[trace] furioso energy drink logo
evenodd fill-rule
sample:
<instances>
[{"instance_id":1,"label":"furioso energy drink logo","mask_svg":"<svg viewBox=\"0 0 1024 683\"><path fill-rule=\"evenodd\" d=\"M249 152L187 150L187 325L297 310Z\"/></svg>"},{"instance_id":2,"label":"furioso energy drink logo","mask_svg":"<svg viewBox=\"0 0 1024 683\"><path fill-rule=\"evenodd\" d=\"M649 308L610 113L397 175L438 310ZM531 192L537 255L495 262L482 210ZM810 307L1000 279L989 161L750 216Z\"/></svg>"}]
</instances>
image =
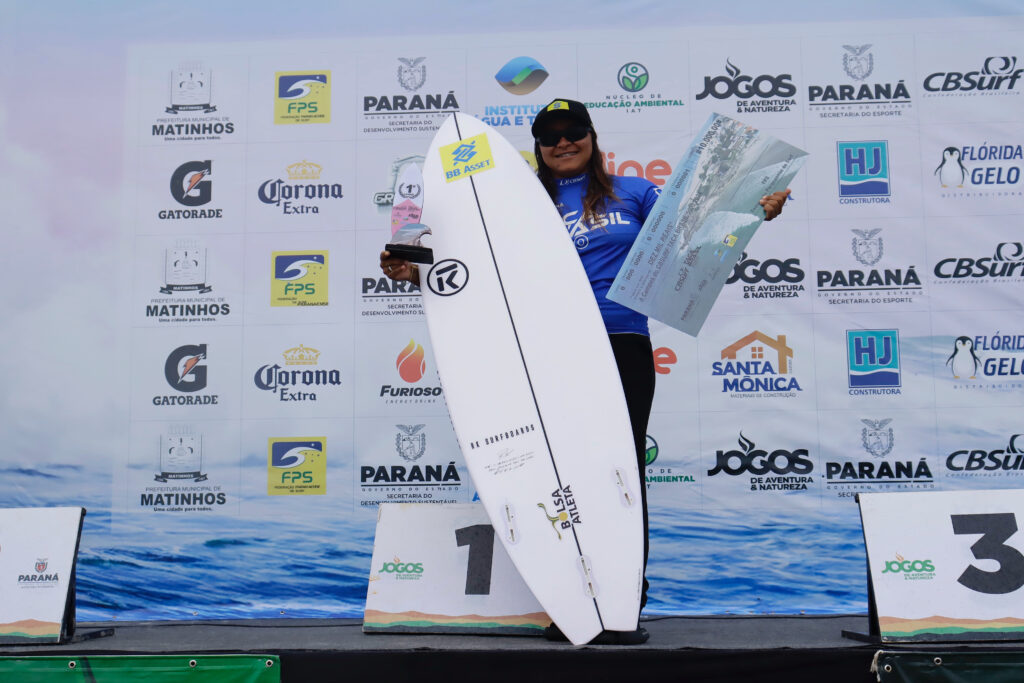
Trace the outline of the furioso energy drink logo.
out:
<instances>
[{"instance_id":1,"label":"furioso energy drink logo","mask_svg":"<svg viewBox=\"0 0 1024 683\"><path fill-rule=\"evenodd\" d=\"M276 87L274 109L274 124L330 123L331 90L330 85L330 70L316 72L276 72L275 77Z\"/></svg>"},{"instance_id":2,"label":"furioso energy drink logo","mask_svg":"<svg viewBox=\"0 0 1024 683\"><path fill-rule=\"evenodd\" d=\"M439 151L447 183L457 180L494 168L494 159L485 133L441 147Z\"/></svg>"},{"instance_id":3,"label":"furioso energy drink logo","mask_svg":"<svg viewBox=\"0 0 1024 683\"><path fill-rule=\"evenodd\" d=\"M272 253L274 275L271 284L271 306L328 306L328 251L322 251L292 251Z\"/></svg>"},{"instance_id":4,"label":"furioso energy drink logo","mask_svg":"<svg viewBox=\"0 0 1024 683\"><path fill-rule=\"evenodd\" d=\"M301 437L297 438L268 438L268 495L324 495L326 491L326 437Z\"/></svg>"},{"instance_id":5,"label":"furioso energy drink logo","mask_svg":"<svg viewBox=\"0 0 1024 683\"><path fill-rule=\"evenodd\" d=\"M840 204L868 203L890 203L891 188L890 183L888 147L887 140L857 142L837 142L837 148Z\"/></svg>"},{"instance_id":6,"label":"furioso energy drink logo","mask_svg":"<svg viewBox=\"0 0 1024 683\"><path fill-rule=\"evenodd\" d=\"M495 75L495 79L506 91L519 96L526 95L537 89L547 78L549 74L545 67L532 57L526 56L521 56L512 59L502 66Z\"/></svg>"},{"instance_id":7,"label":"furioso energy drink logo","mask_svg":"<svg viewBox=\"0 0 1024 683\"><path fill-rule=\"evenodd\" d=\"M901 381L900 354L898 330L847 330L847 337L849 394L856 395L900 394Z\"/></svg>"},{"instance_id":8,"label":"furioso energy drink logo","mask_svg":"<svg viewBox=\"0 0 1024 683\"><path fill-rule=\"evenodd\" d=\"M425 348L414 340L410 339L409 343L399 352L394 361L394 366L400 379L407 385L415 386L394 386L390 384L381 385L379 396L389 404L398 404L417 403L432 404L437 402L442 393L441 386L429 386L420 384L425 376L427 367Z\"/></svg>"},{"instance_id":9,"label":"furioso energy drink logo","mask_svg":"<svg viewBox=\"0 0 1024 683\"><path fill-rule=\"evenodd\" d=\"M422 379L426 369L425 356L424 348L413 340L410 340L409 344L401 351L396 359L396 367L401 378L408 383L414 383Z\"/></svg>"}]
</instances>

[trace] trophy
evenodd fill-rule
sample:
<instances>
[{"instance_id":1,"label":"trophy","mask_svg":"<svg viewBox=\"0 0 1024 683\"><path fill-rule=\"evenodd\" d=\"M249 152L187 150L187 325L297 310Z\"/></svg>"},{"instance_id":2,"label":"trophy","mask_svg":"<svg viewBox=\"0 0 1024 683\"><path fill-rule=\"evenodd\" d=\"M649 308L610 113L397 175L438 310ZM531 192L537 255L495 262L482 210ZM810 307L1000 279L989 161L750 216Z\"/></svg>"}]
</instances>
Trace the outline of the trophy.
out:
<instances>
[{"instance_id":1,"label":"trophy","mask_svg":"<svg viewBox=\"0 0 1024 683\"><path fill-rule=\"evenodd\" d=\"M414 263L429 264L433 263L432 249L422 246L420 240L423 235L431 234L429 227L419 222L422 212L423 181L421 168L416 163L409 163L402 170L398 177L395 188L391 216L392 239L385 247L392 257L403 259Z\"/></svg>"}]
</instances>

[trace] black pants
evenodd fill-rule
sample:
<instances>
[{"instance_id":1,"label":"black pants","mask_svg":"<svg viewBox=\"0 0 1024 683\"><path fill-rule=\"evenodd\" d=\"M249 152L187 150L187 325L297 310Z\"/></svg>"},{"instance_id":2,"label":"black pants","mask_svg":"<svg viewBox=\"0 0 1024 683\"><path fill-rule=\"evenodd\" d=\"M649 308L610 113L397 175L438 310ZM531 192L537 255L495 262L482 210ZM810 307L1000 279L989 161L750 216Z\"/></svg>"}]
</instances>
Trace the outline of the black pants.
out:
<instances>
[{"instance_id":1,"label":"black pants","mask_svg":"<svg viewBox=\"0 0 1024 683\"><path fill-rule=\"evenodd\" d=\"M622 383L634 439L639 470L644 534L644 572L645 574L649 550L648 529L648 514L645 478L646 464L646 440L647 428L655 390L655 369L651 342L649 337L641 334L610 334L609 337ZM641 609L646 603L649 583L644 577L641 598Z\"/></svg>"}]
</instances>

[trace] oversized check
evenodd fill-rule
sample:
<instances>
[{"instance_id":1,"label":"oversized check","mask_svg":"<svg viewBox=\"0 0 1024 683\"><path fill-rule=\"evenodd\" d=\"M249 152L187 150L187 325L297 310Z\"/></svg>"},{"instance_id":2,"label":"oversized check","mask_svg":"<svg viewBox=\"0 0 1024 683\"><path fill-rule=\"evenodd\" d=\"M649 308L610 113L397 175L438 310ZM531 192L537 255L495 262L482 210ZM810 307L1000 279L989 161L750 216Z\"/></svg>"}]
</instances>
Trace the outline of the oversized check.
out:
<instances>
[{"instance_id":1,"label":"oversized check","mask_svg":"<svg viewBox=\"0 0 1024 683\"><path fill-rule=\"evenodd\" d=\"M763 196L786 188L806 160L806 152L729 117L712 113L667 182L607 295L611 300L696 337L740 255L765 217L759 202Z\"/></svg>"}]
</instances>

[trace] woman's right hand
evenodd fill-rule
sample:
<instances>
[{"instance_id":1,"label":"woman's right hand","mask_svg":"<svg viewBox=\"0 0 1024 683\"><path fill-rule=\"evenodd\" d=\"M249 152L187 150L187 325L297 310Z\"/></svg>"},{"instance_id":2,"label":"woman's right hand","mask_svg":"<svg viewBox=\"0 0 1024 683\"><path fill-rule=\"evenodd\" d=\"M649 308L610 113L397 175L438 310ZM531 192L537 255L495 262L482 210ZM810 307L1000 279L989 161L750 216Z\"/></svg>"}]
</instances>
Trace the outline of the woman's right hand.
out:
<instances>
[{"instance_id":1,"label":"woman's right hand","mask_svg":"<svg viewBox=\"0 0 1024 683\"><path fill-rule=\"evenodd\" d=\"M391 257L390 253L386 250L380 253L380 264L383 274L393 280L400 281L408 281L419 286L420 280L419 273L419 269L417 265L405 260Z\"/></svg>"}]
</instances>

